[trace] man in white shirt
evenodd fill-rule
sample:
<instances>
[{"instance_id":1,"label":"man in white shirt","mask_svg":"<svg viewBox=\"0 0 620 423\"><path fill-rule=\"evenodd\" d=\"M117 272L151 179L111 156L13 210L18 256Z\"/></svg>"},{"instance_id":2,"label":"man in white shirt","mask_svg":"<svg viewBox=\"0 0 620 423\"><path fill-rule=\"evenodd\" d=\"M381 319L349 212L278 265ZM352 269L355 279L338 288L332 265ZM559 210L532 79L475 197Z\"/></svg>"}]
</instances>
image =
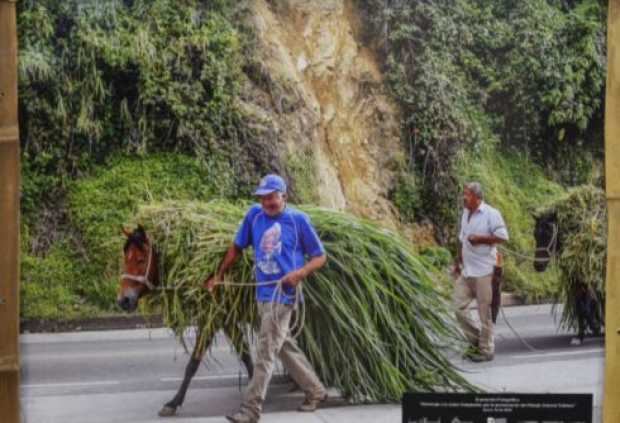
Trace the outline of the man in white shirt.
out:
<instances>
[{"instance_id":1,"label":"man in white shirt","mask_svg":"<svg viewBox=\"0 0 620 423\"><path fill-rule=\"evenodd\" d=\"M456 316L471 346L465 354L466 358L476 362L489 361L494 358L493 326L491 313L492 291L492 279L497 257L497 250L496 245L509 239L506 226L500 212L483 201L483 194L481 186L477 181L465 184L463 193L464 209L461 219L459 238L460 243L457 262L454 267L454 273L458 276L453 296L453 303L456 310ZM477 300L479 317L481 324L479 329L470 317L467 309L473 298Z\"/></svg>"}]
</instances>

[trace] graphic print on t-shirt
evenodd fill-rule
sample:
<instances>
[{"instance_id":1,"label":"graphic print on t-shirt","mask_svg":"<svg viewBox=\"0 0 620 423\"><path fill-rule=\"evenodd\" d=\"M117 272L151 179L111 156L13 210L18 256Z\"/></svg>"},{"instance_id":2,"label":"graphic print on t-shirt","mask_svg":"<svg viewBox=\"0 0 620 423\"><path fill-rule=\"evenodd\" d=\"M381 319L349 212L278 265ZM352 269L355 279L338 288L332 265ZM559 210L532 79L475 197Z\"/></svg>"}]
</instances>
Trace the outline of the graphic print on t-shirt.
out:
<instances>
[{"instance_id":1,"label":"graphic print on t-shirt","mask_svg":"<svg viewBox=\"0 0 620 423\"><path fill-rule=\"evenodd\" d=\"M263 233L259 246L261 254L259 255L257 265L263 274L270 275L281 273L280 267L275 259L275 257L280 255L282 247L281 236L281 227L279 223L275 223L274 225Z\"/></svg>"}]
</instances>

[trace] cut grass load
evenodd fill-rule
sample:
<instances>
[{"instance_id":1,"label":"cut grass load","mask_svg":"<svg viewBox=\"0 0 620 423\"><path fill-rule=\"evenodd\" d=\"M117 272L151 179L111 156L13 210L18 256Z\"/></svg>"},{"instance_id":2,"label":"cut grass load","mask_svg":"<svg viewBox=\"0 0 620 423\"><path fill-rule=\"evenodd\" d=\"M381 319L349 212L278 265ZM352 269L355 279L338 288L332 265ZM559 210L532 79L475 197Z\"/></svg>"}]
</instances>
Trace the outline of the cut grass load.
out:
<instances>
[{"instance_id":1,"label":"cut grass load","mask_svg":"<svg viewBox=\"0 0 620 423\"><path fill-rule=\"evenodd\" d=\"M607 215L605 193L599 188L589 185L584 185L570 191L559 199L537 211L536 216L554 216L558 233L558 262L560 273L560 284L556 295L555 302L563 304L563 309L560 324L567 329L576 329L578 325L578 318L575 299L579 296L578 292L583 285L593 292L596 300L599 315L604 316L603 310L605 295L605 267L607 251Z\"/></svg>"},{"instance_id":2,"label":"cut grass load","mask_svg":"<svg viewBox=\"0 0 620 423\"><path fill-rule=\"evenodd\" d=\"M306 315L298 341L324 382L336 388L353 401L399 401L404 391L427 391L476 390L456 370L445 356L451 347L461 350L463 340L450 309L444 276L423 257L417 256L397 234L346 214L313 207L301 207L310 216L327 251L328 263L303 283ZM136 221L144 225L159 254L160 279L165 288L148 295L143 311L162 311L166 324L180 336L189 326L196 325L202 336L195 342L205 342L213 332L238 322L246 322L256 329L258 322L253 287L219 286L213 295L201 288L203 281L216 270L231 242L249 204L217 202L170 202L147 205L140 208ZM226 276L226 281L253 284L253 254L248 251Z\"/></svg>"}]
</instances>

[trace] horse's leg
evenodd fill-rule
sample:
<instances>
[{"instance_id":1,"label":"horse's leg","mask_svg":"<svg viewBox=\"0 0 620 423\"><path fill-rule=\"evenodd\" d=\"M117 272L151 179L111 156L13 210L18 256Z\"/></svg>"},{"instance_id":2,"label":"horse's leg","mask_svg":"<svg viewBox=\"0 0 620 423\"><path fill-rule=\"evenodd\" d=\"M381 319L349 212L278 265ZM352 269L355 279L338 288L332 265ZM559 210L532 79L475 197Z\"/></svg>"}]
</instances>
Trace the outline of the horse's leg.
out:
<instances>
[{"instance_id":1,"label":"horse's leg","mask_svg":"<svg viewBox=\"0 0 620 423\"><path fill-rule=\"evenodd\" d=\"M213 335L209 336L209 337L204 344L204 348L200 345L204 343L199 342L200 338L200 333L198 333L196 339L196 344L185 370L184 378L176 394L173 399L165 404L158 414L163 417L171 416L175 414L178 407L182 405L188 388L193 377L197 371L200 364L213 339Z\"/></svg>"},{"instance_id":2,"label":"horse's leg","mask_svg":"<svg viewBox=\"0 0 620 423\"><path fill-rule=\"evenodd\" d=\"M231 327L224 328L225 333L230 340L238 354L246 369L248 374L248 379L252 379L253 373L254 368L249 345L247 338L241 328L237 323Z\"/></svg>"},{"instance_id":3,"label":"horse's leg","mask_svg":"<svg viewBox=\"0 0 620 423\"><path fill-rule=\"evenodd\" d=\"M586 327L587 313L587 305L585 297L586 296L586 292L583 285L578 284L575 290L573 295L575 303L574 304L574 310L576 315L578 327L577 326L578 332L576 336L572 338L570 344L574 346L582 345L585 334Z\"/></svg>"},{"instance_id":4,"label":"horse's leg","mask_svg":"<svg viewBox=\"0 0 620 423\"><path fill-rule=\"evenodd\" d=\"M582 345L585 336L587 321L587 313L586 298L580 297L577 301L577 305L576 309L578 322L578 337L579 343L576 345Z\"/></svg>"},{"instance_id":5,"label":"horse's leg","mask_svg":"<svg viewBox=\"0 0 620 423\"><path fill-rule=\"evenodd\" d=\"M583 342L585 331L583 320L581 317L578 317L578 331L576 335L571 338L570 343L571 346L578 346L583 344Z\"/></svg>"},{"instance_id":6,"label":"horse's leg","mask_svg":"<svg viewBox=\"0 0 620 423\"><path fill-rule=\"evenodd\" d=\"M588 324L592 333L592 337L598 337L601 333L601 329L600 308L597 302L596 296L591 292L588 298Z\"/></svg>"},{"instance_id":7,"label":"horse's leg","mask_svg":"<svg viewBox=\"0 0 620 423\"><path fill-rule=\"evenodd\" d=\"M243 351L240 356L241 360L246 368L248 375L248 379L252 379L253 375L254 365L253 367L253 362L249 349ZM246 348L249 347L247 340L244 339L243 341L245 344Z\"/></svg>"},{"instance_id":8,"label":"horse's leg","mask_svg":"<svg viewBox=\"0 0 620 423\"><path fill-rule=\"evenodd\" d=\"M596 308L597 312L597 320L599 331L598 336L603 336L604 334L605 318L605 301L603 297L598 295L596 296L597 300Z\"/></svg>"},{"instance_id":9,"label":"horse's leg","mask_svg":"<svg viewBox=\"0 0 620 423\"><path fill-rule=\"evenodd\" d=\"M583 344L584 338L585 338L586 326L587 325L585 316L580 316L579 319L579 327L578 331L579 343L580 345Z\"/></svg>"}]
</instances>

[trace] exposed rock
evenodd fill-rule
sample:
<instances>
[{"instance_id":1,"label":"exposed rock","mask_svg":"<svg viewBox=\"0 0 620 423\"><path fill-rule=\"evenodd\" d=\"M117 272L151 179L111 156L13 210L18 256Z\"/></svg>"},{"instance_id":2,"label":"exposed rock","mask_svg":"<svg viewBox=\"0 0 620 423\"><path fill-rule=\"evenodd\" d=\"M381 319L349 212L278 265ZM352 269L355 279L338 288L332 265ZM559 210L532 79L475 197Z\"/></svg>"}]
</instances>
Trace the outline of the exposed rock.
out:
<instances>
[{"instance_id":1,"label":"exposed rock","mask_svg":"<svg viewBox=\"0 0 620 423\"><path fill-rule=\"evenodd\" d=\"M397 213L387 197L396 180L393 166L401 152L398 109L385 92L382 76L373 53L356 40L357 12L349 1L337 0L325 0L318 2L295 0L268 1L251 0L246 25L254 31L256 46L256 65L249 76L251 80L244 97L243 109L258 137L274 147L282 161L299 151L312 151L314 159L306 164L313 167L313 178L320 204L334 209L345 209L359 215L393 222Z\"/></svg>"}]
</instances>

